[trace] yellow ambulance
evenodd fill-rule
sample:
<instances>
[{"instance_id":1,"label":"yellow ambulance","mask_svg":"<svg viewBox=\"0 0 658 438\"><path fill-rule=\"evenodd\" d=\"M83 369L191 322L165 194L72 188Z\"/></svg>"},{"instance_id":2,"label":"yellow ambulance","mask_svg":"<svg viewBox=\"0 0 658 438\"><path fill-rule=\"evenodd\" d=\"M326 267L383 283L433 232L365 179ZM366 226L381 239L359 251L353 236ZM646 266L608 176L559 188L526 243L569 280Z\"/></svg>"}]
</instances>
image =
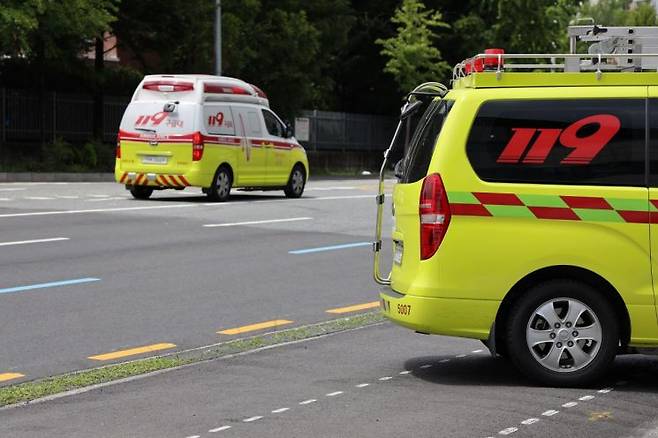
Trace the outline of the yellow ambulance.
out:
<instances>
[{"instance_id":1,"label":"yellow ambulance","mask_svg":"<svg viewBox=\"0 0 658 438\"><path fill-rule=\"evenodd\" d=\"M603 376L617 353L654 351L658 346L658 321L656 311L658 261L658 54L646 53L646 47L658 47L658 28L607 28L580 26L568 29L574 51L567 54L506 54L500 49L489 50L455 66L451 90L435 83L425 84L411 92L381 172L375 252L375 280L382 285L380 300L383 314L396 323L421 333L482 339L494 355L508 357L524 374L544 384L562 386L586 384ZM398 180L393 192L392 273L384 276L381 263L384 170L395 154L403 156L395 167ZM575 48L584 41L591 49L584 55L575 53Z\"/></svg>"},{"instance_id":2,"label":"yellow ambulance","mask_svg":"<svg viewBox=\"0 0 658 438\"><path fill-rule=\"evenodd\" d=\"M123 116L117 140L115 168L115 179L129 190L136 199L148 199L154 190L173 189L180 190L190 187L200 187L212 201L226 201L232 188L251 190L283 190L286 196L294 198L301 197L310 172L305 150L294 137L291 127L284 123L269 107L267 96L256 86L234 78L205 75L151 75L145 77L137 88Z\"/></svg>"}]
</instances>

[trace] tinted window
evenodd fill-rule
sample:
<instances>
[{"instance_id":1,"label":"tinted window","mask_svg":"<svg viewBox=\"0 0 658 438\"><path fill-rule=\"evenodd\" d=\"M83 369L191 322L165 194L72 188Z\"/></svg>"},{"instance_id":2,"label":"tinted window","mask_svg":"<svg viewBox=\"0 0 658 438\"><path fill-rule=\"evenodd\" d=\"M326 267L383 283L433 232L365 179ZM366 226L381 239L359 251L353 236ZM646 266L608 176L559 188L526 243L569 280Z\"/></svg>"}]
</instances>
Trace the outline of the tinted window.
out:
<instances>
[{"instance_id":1,"label":"tinted window","mask_svg":"<svg viewBox=\"0 0 658 438\"><path fill-rule=\"evenodd\" d=\"M262 110L263 115L266 127L269 134L275 136L280 137L284 137L284 130L283 126L279 120L270 111Z\"/></svg>"},{"instance_id":2,"label":"tinted window","mask_svg":"<svg viewBox=\"0 0 658 438\"><path fill-rule=\"evenodd\" d=\"M649 118L650 134L649 132L650 139L649 148L650 166L649 171L650 169L649 183L651 187L658 187L658 99L649 99Z\"/></svg>"},{"instance_id":3,"label":"tinted window","mask_svg":"<svg viewBox=\"0 0 658 438\"><path fill-rule=\"evenodd\" d=\"M491 101L482 105L471 129L467 144L467 154L477 174L484 180L554 184L608 185L641 186L645 184L645 101L640 99L602 99L580 100L535 100Z\"/></svg>"},{"instance_id":4,"label":"tinted window","mask_svg":"<svg viewBox=\"0 0 658 438\"><path fill-rule=\"evenodd\" d=\"M432 103L425 113L420 121L411 141L408 151L405 158L404 169L404 174L402 182L409 183L417 181L426 176L429 165L434 152L436 142L446 116L455 101L441 100Z\"/></svg>"}]
</instances>

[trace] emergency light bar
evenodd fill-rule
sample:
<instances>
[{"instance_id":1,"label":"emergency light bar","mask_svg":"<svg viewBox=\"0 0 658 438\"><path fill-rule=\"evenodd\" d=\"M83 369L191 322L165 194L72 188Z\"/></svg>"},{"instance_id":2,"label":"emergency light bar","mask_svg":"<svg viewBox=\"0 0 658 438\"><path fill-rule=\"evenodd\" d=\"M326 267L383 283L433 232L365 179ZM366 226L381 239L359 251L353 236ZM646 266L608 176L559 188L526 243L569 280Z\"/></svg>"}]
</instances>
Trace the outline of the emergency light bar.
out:
<instances>
[{"instance_id":1,"label":"emergency light bar","mask_svg":"<svg viewBox=\"0 0 658 438\"><path fill-rule=\"evenodd\" d=\"M182 82L176 81L163 80L159 81L149 81L144 83L142 88L148 90L152 91L169 92L173 92L192 91L194 88L194 84L190 82Z\"/></svg>"},{"instance_id":2,"label":"emergency light bar","mask_svg":"<svg viewBox=\"0 0 658 438\"><path fill-rule=\"evenodd\" d=\"M488 49L484 52L457 64L453 70L453 82L474 73L493 71L499 77L506 71L519 71L582 72L595 72L599 80L603 72L622 71L658 71L658 27L602 27L595 25L588 26L569 26L568 31L570 42L570 53L564 54L505 54L502 49ZM578 41L589 44L588 53L577 53ZM517 62L523 59L527 62Z\"/></svg>"}]
</instances>

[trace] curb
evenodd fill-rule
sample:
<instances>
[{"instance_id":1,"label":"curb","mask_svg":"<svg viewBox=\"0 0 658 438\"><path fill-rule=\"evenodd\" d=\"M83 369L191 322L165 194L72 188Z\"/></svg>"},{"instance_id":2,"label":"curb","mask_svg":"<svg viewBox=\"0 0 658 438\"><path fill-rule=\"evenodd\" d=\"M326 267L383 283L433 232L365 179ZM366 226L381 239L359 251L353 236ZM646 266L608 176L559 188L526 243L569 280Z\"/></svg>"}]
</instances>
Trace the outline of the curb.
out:
<instances>
[{"instance_id":1,"label":"curb","mask_svg":"<svg viewBox=\"0 0 658 438\"><path fill-rule=\"evenodd\" d=\"M26 172L0 172L0 182L114 182L114 173L48 173Z\"/></svg>"}]
</instances>

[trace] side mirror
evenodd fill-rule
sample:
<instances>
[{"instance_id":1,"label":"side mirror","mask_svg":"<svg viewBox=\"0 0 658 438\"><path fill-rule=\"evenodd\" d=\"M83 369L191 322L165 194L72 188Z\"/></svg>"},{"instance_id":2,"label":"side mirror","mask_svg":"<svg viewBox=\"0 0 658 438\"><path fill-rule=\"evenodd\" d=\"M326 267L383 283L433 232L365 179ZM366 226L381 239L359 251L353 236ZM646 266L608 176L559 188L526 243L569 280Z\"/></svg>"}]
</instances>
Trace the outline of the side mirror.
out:
<instances>
[{"instance_id":1,"label":"side mirror","mask_svg":"<svg viewBox=\"0 0 658 438\"><path fill-rule=\"evenodd\" d=\"M292 126L288 123L286 123L285 126L284 133L284 137L287 138L292 138L294 135L294 131Z\"/></svg>"},{"instance_id":2,"label":"side mirror","mask_svg":"<svg viewBox=\"0 0 658 438\"><path fill-rule=\"evenodd\" d=\"M404 165L404 159L401 159L395 164L394 169L394 174L397 179L400 180L402 179L404 175L403 171Z\"/></svg>"},{"instance_id":3,"label":"side mirror","mask_svg":"<svg viewBox=\"0 0 658 438\"><path fill-rule=\"evenodd\" d=\"M424 103L419 100L417 100L412 103L407 103L403 108L400 115L400 120L404 120L417 112L423 104Z\"/></svg>"}]
</instances>

